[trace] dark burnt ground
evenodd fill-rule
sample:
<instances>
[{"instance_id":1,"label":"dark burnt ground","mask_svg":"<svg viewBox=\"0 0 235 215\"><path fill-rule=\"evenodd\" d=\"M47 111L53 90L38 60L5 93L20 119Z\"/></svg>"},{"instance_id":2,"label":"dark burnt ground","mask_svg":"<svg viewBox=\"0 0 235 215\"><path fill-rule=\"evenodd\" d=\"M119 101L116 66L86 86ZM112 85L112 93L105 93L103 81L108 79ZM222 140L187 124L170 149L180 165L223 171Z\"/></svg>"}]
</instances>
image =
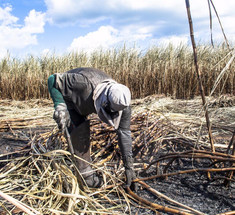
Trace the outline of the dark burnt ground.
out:
<instances>
[{"instance_id":1,"label":"dark burnt ground","mask_svg":"<svg viewBox=\"0 0 235 215\"><path fill-rule=\"evenodd\" d=\"M140 110L140 115L145 112L148 117L148 112L152 112L149 116L156 113L156 115L140 120L139 125L137 120L132 122L133 141L136 147L134 147L135 164L139 178L149 177L157 174L156 169L156 164L154 164L146 171L143 170L143 164L147 165L159 158L168 154L190 150L198 149L203 150L210 150L209 146L194 143L198 136L200 123L192 126L187 126L188 121L184 121L184 116L190 116L193 121L196 114L196 110L200 109L200 102L188 101L170 101L164 105L164 113L159 114L161 107L158 106L158 100L153 97L137 105ZM227 176L227 172L211 173L209 178L207 172L194 172L192 173L175 175L164 178L160 178L144 181L154 189L164 194L171 199L204 213L213 215L231 211L235 211L235 188L234 175L229 185L225 186L223 178ZM52 131L54 125L51 121L52 109L49 108L50 118L44 118L43 123L40 120L40 125L30 128L14 129L13 125L0 133L0 154L4 154L19 151L30 148L29 142L34 136L45 132ZM216 144L222 145L224 147L216 147L216 151L225 153L234 129L234 125L235 108L234 103L227 107L219 107L215 101L211 107L211 119L213 123L213 135ZM215 166L211 166L212 160L207 158L196 159L188 158L179 158L169 165L167 172L177 172L183 170L201 168L212 168ZM154 195L145 189L139 187L137 194L141 197L155 203L165 206L172 207L176 206L165 200ZM132 214L155 214L157 213L136 201L131 208ZM201 134L200 142L208 142L207 131L204 124L200 130ZM158 174L162 173L170 160L166 159L159 162ZM157 121L155 132L159 132L156 138L151 139L154 133L148 132L151 126L153 121ZM136 145L143 142L148 150L143 150L143 154L139 155L142 145L138 148ZM167 120L173 120L166 123L158 118L163 115ZM228 167L232 165L231 163L223 163L218 167ZM134 110L133 117L135 118L137 114ZM4 165L4 162L0 162L0 167ZM160 211L161 214L171 214L163 212ZM13 156L22 156L17 153ZM136 143L136 138L141 137ZM101 134L99 138L105 138ZM172 115L164 115L165 114L171 113ZM176 116L176 120L171 118ZM144 135L138 135L145 132L146 131ZM121 155L118 151L116 155ZM1 160L6 157L0 157ZM174 115L179 113L182 115ZM50 119L50 124L47 120Z\"/></svg>"},{"instance_id":2,"label":"dark burnt ground","mask_svg":"<svg viewBox=\"0 0 235 215\"><path fill-rule=\"evenodd\" d=\"M183 174L172 176L165 178L160 178L144 181L154 189L160 192L173 200L197 210L205 214L209 214L211 215L223 213L235 210L235 183L231 182L229 186L225 186L223 177L226 177L226 173L211 173L211 178L209 178L206 172L195 172L188 174ZM1 148L1 152L5 149L5 152L20 151L20 150L29 148L27 140L23 140L23 135L26 139L31 136L29 135L43 133L50 130L51 128L39 128L34 131L30 130L26 130L18 132L18 141L9 137L12 136L11 132L1 133L2 137L0 142ZM211 159L199 159L183 158L181 159L177 159L171 164L167 170L167 173L196 168L211 168ZM175 142L174 143L165 141L166 142L160 144L167 146L160 149L152 161L162 156L175 152L181 152L192 148L184 144ZM170 202L158 197L140 186L136 193L141 197L151 202L164 206L172 207L177 206L170 203ZM138 178L150 177L158 173L162 173L169 160L164 160L160 163L158 171L154 163L147 171L138 170ZM156 214L156 212L137 202L135 202L131 208L131 212L134 214ZM143 159L135 158L135 163L137 167L142 165L144 163L148 164L150 162L147 156ZM14 154L14 157L20 156L23 154ZM158 211L162 214L172 214L160 211ZM5 163L0 163L1 167ZM158 144L157 142L152 144ZM115 195L113 198L117 198ZM7 148L3 147L8 146Z\"/></svg>"},{"instance_id":3,"label":"dark burnt ground","mask_svg":"<svg viewBox=\"0 0 235 215\"><path fill-rule=\"evenodd\" d=\"M235 183L233 182L226 186L224 178L227 173L211 173L210 177L209 179L207 173L203 172L196 172L188 174L181 174L164 178L160 178L144 181L150 186L173 200L188 206L201 212L207 214L211 214L211 215L223 213L235 210ZM182 159L178 159L172 163L168 169L167 173L174 172L178 172L178 171L196 168L211 168L211 159L192 159L184 158ZM136 193L141 197L150 201L161 205L170 207L174 205L167 201L154 195L150 192L145 189L141 189ZM139 177L148 177L156 174L156 165L153 165L147 172L143 171L139 173ZM155 212L145 209L139 209L138 212L140 214L155 214ZM158 173L162 172L167 163L166 160L160 164L160 168L158 169ZM161 154L166 154L172 152L171 147L169 147L165 150L162 150ZM171 214L167 213L161 212L161 214ZM184 148L180 147L178 148L181 150Z\"/></svg>"},{"instance_id":4,"label":"dark burnt ground","mask_svg":"<svg viewBox=\"0 0 235 215\"><path fill-rule=\"evenodd\" d=\"M204 114L201 110L201 100L174 100L173 102L170 100L160 99L156 102L153 97L147 97L144 102L146 106L142 108L147 111L151 110L153 112L160 109L164 106L164 110L161 112L164 117L168 119L169 124L165 124L160 121L159 124L165 127L162 131L167 130L169 133L161 135L165 137L163 141L159 140L148 145L148 147L159 148L153 155L147 156L143 154L141 158L136 158L137 163L143 162L147 164L163 156L173 153L181 153L190 150L203 150L210 151L210 146L203 143L209 143L208 138L208 133L205 124L197 123L201 120L205 121ZM213 215L233 211L235 211L235 180L234 176L229 184L225 182L228 172L214 172L209 175L205 172L198 171L186 174L179 174L165 178L158 178L144 181L150 186L173 200L188 206L203 213ZM223 96L221 98L209 100L209 107L210 119L212 123L212 130L216 152L227 153L227 147L231 141L235 126L234 122L235 112L235 99L230 97ZM169 165L167 169L167 173L176 172L190 169L215 168L233 167L231 163L225 162L220 163L216 166L212 164L213 160L206 158L179 158ZM162 173L171 159L160 161L158 169L156 164L152 165L147 172L139 170L139 177L147 177ZM165 206L173 206L170 202L158 197L145 189L137 191L139 196L152 202ZM155 212L145 209L139 209L138 214L155 214ZM157 120L159 115L156 112L155 120ZM232 154L231 147L228 154ZM143 105L137 103L137 107ZM160 212L164 215L169 213ZM200 141L196 142L199 136ZM149 153L153 152L150 148ZM235 144L234 140L232 144Z\"/></svg>"},{"instance_id":5,"label":"dark burnt ground","mask_svg":"<svg viewBox=\"0 0 235 215\"><path fill-rule=\"evenodd\" d=\"M223 184L223 180L218 180L215 182L209 182L206 177L206 175L197 174L191 175L187 174L183 176L176 176L169 178L166 180L159 180L148 182L149 185L160 192L166 195L170 198L181 203L197 210L206 214L211 214L211 215L235 210L234 200L234 188L225 188ZM169 203L167 203L162 199L158 198L147 191L138 191L138 194L144 198L161 205L165 205L169 206ZM139 214L155 214L154 212L146 211L146 209L140 209ZM169 214L167 213L161 213L164 214Z\"/></svg>"},{"instance_id":6,"label":"dark burnt ground","mask_svg":"<svg viewBox=\"0 0 235 215\"><path fill-rule=\"evenodd\" d=\"M0 168L8 163L3 161L9 159L13 159L28 154L29 151L31 146L30 143L31 139L41 134L52 131L53 127L49 126L37 126L32 128L12 129L5 129L5 131L0 132ZM0 174L1 172L1 168L0 170Z\"/></svg>"}]
</instances>

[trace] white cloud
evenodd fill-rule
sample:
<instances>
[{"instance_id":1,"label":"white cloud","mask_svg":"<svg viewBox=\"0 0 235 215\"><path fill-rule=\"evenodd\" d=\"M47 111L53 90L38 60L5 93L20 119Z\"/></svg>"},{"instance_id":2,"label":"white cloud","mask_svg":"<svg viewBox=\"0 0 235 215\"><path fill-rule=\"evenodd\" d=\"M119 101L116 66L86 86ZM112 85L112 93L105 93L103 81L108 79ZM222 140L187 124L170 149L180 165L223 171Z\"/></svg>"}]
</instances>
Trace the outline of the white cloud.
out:
<instances>
[{"instance_id":1,"label":"white cloud","mask_svg":"<svg viewBox=\"0 0 235 215\"><path fill-rule=\"evenodd\" d=\"M50 20L50 24L55 24L61 27L68 25L75 25L73 36L77 31L77 37L74 38L67 50L92 50L100 47L107 48L125 43L138 44L138 43L145 44L155 41L157 43L165 43L170 42L175 44L189 39L189 30L186 10L185 1L165 0L98 0L81 0L44 0L48 10L44 13L31 10L25 18L23 26L18 24L19 18L13 15L11 6L0 7L0 52L6 52L6 50L20 49L28 46L37 44L37 34L44 33L44 26L46 21ZM207 0L198 0L190 2L196 40L197 41L205 40L210 41L209 16L209 12ZM235 7L235 0L226 0L226 2L219 0L212 0L220 16L226 35L230 38L234 38L235 32L233 25L235 19L235 15L233 11ZM213 18L213 35L215 39L219 39L223 38L215 13L212 10ZM66 29L72 30L72 26ZM89 27L93 27L90 33ZM80 32L86 32L82 36ZM64 41L60 41L64 46ZM64 28L60 28L62 32Z\"/></svg>"},{"instance_id":2,"label":"white cloud","mask_svg":"<svg viewBox=\"0 0 235 215\"><path fill-rule=\"evenodd\" d=\"M102 13L102 12L106 12L107 10L108 9L112 11L121 11L120 9L136 10L157 9L163 9L170 10L174 8L175 10L179 10L182 6L183 5L184 7L184 2L169 0L164 0L163 4L161 0L137 0L139 1L133 0L100 0L98 5L96 0L79 0L81 1L73 0L59 0L61 1L53 0L45 0L46 6L47 4L48 10L52 13L59 14L63 14L68 13L66 14L74 13L76 10L76 13L80 13L85 10L91 10L103 8L103 11L99 11Z\"/></svg>"},{"instance_id":3,"label":"white cloud","mask_svg":"<svg viewBox=\"0 0 235 215\"><path fill-rule=\"evenodd\" d=\"M101 26L97 31L91 32L84 36L81 36L77 38L75 38L68 49L68 51L83 51L90 52L94 50L99 48L106 49L117 46L122 45L122 43L126 42L129 44L133 43L133 44L138 41L144 40L152 35L146 33L146 29L139 29L134 31L134 33L132 32L132 28L124 29L121 31L112 27L113 26Z\"/></svg>"},{"instance_id":4,"label":"white cloud","mask_svg":"<svg viewBox=\"0 0 235 215\"><path fill-rule=\"evenodd\" d=\"M155 20L165 15L161 12L166 11L170 11L176 15L181 16L183 8L185 10L184 4L181 1L165 0L163 4L162 1L150 0L110 0L99 0L99 3L95 0L63 0L59 1L55 0L44 0L46 4L48 9L47 13L52 22L56 24L65 24L78 23L83 26L85 21L87 23L93 23L101 21L99 20L110 19L118 21L119 18L121 22L126 19L126 15L132 16L134 18L132 19L141 18L143 22L145 20L145 16L149 17L149 12L155 10Z\"/></svg>"},{"instance_id":5,"label":"white cloud","mask_svg":"<svg viewBox=\"0 0 235 215\"><path fill-rule=\"evenodd\" d=\"M137 0L139 1L133 0L116 0L110 1L106 0L105 3L108 5L112 6L112 8L127 8L130 10L144 10L155 9L170 10L175 9L175 11L181 8L182 3L181 1L165 0L164 1L164 5L163 2L160 0ZM93 0L93 3L95 3L95 0Z\"/></svg>"},{"instance_id":6,"label":"white cloud","mask_svg":"<svg viewBox=\"0 0 235 215\"><path fill-rule=\"evenodd\" d=\"M81 36L77 38L75 38L69 48L69 51L80 51L78 50L88 51L88 52L98 48L107 48L119 42L120 40L120 38L118 30L110 26L101 26L97 31L88 33L86 36Z\"/></svg>"},{"instance_id":7,"label":"white cloud","mask_svg":"<svg viewBox=\"0 0 235 215\"><path fill-rule=\"evenodd\" d=\"M8 7L2 8L0 6L0 16L1 26L4 26L13 24L17 22L18 20L18 18L12 15L11 16L12 7L10 6L6 6Z\"/></svg>"},{"instance_id":8,"label":"white cloud","mask_svg":"<svg viewBox=\"0 0 235 215\"><path fill-rule=\"evenodd\" d=\"M59 23L60 24L70 24L77 21L78 17L81 12L82 8L86 7L87 4L86 1L82 1L66 0L62 0L58 1L54 0L45 0L48 10L47 11L47 17L51 24L55 23L55 24Z\"/></svg>"},{"instance_id":9,"label":"white cloud","mask_svg":"<svg viewBox=\"0 0 235 215\"><path fill-rule=\"evenodd\" d=\"M78 25L82 28L86 29L93 24L97 26L112 26L115 31L105 28L107 32L102 28L98 30L79 37L74 39L69 49L73 49L89 47L96 47L112 45L122 42L131 41L131 36L136 41L146 38L150 40L160 40L166 36L165 41L168 41L171 35L173 35L171 40L179 40L175 38L185 40L185 34L189 39L189 31L187 15L185 1L163 0L165 1L157 0L99 0L98 5L96 0L63 0L59 1L55 0L44 0L48 8L47 13L52 22L58 25L74 24ZM205 42L210 40L209 17L209 13L208 2L204 0L198 0L196 1L190 1L190 5L193 21L196 39ZM235 0L226 0L226 4L220 0L212 0L215 6L223 24L225 32L229 35L233 35L235 31L231 24L234 23L235 15L233 11L235 4ZM213 34L214 38L219 39L223 38L213 7L211 6L213 18ZM105 37L97 36L105 33Z\"/></svg>"},{"instance_id":10,"label":"white cloud","mask_svg":"<svg viewBox=\"0 0 235 215\"><path fill-rule=\"evenodd\" d=\"M25 32L34 33L42 33L44 32L45 18L45 13L38 12L34 10L32 10L28 13L30 14L25 18L25 27L24 25L23 29Z\"/></svg>"},{"instance_id":11,"label":"white cloud","mask_svg":"<svg viewBox=\"0 0 235 215\"><path fill-rule=\"evenodd\" d=\"M189 41L189 39L187 35L183 35L179 36L171 35L173 36L163 37L165 38L160 38L156 40L152 41L152 43L157 44L164 47L169 46L167 45L171 44L177 47L178 46L183 45L187 45Z\"/></svg>"},{"instance_id":12,"label":"white cloud","mask_svg":"<svg viewBox=\"0 0 235 215\"><path fill-rule=\"evenodd\" d=\"M37 11L33 10L30 11L28 16L24 19L25 24L23 25L19 25L17 24L18 18L14 16L11 14L12 10L13 9L9 6L3 8L0 7L0 22L1 20L0 27L0 51L1 55L5 55L3 54L7 52L8 49L10 51L16 49L20 49L25 47L29 45L33 45L37 44L37 38L36 34L45 32L44 31L45 19L45 14L40 12L35 12Z\"/></svg>"},{"instance_id":13,"label":"white cloud","mask_svg":"<svg viewBox=\"0 0 235 215\"><path fill-rule=\"evenodd\" d=\"M128 12L133 18L140 17L144 21L150 18L150 17L155 20L159 20L164 17L165 19L177 16L178 18L182 17L186 18L186 10L185 1L165 0L137 0L99 0L98 4L96 0L59 0L45 0L48 10L48 14L55 23L78 22L81 24L84 20L88 21L89 20L97 20L99 21L98 17L106 17L107 19L111 19L115 17L120 19L124 19L127 17L124 14L128 15ZM198 0L196 1L190 1L191 10L193 15L194 19L209 17L209 13L208 2L204 0ZM220 0L214 0L213 2L218 12L222 16L228 14L232 14L235 7L235 0L226 0L226 3ZM177 20L172 20L173 22L177 22ZM212 15L215 15L214 11Z\"/></svg>"}]
</instances>

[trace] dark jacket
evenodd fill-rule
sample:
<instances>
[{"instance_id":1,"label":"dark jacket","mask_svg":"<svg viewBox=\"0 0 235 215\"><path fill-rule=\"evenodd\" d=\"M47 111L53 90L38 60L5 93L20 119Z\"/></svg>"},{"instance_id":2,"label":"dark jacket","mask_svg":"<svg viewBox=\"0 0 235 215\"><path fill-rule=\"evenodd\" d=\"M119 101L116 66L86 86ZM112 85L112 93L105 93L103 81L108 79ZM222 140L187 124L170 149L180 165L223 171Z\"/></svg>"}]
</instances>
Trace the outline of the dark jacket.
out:
<instances>
[{"instance_id":1,"label":"dark jacket","mask_svg":"<svg viewBox=\"0 0 235 215\"><path fill-rule=\"evenodd\" d=\"M62 94L68 109L76 109L77 112L83 116L86 116L92 113L96 112L94 105L93 97L93 93L96 86L103 81L107 79L111 79L111 77L102 71L97 69L91 68L77 68L62 74L55 74L56 77L55 86Z\"/></svg>"}]
</instances>

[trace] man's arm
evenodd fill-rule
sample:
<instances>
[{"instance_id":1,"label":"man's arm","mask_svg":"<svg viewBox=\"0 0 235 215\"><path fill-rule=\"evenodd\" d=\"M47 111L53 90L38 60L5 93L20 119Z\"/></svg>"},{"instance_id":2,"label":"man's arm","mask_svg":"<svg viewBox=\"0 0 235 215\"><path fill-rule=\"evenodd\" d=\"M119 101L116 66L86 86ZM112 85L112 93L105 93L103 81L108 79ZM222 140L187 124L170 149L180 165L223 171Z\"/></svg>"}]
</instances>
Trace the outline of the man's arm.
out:
<instances>
[{"instance_id":1,"label":"man's arm","mask_svg":"<svg viewBox=\"0 0 235 215\"><path fill-rule=\"evenodd\" d=\"M132 180L136 178L133 165L132 145L131 130L130 131L131 113L131 108L130 106L126 108L123 111L119 127L117 130L118 137L118 141L121 153L122 153L122 157L125 169L126 179L126 186L129 187L132 185ZM135 190L135 186L134 184L134 188Z\"/></svg>"},{"instance_id":2,"label":"man's arm","mask_svg":"<svg viewBox=\"0 0 235 215\"><path fill-rule=\"evenodd\" d=\"M69 113L66 106L65 102L61 93L58 89L55 88L55 77L56 76L52 75L48 78L48 89L50 93L51 97L53 101L55 110L53 116L54 119L58 125L59 129L63 130L64 132L65 128L70 126L70 122L71 122Z\"/></svg>"},{"instance_id":3,"label":"man's arm","mask_svg":"<svg viewBox=\"0 0 235 215\"><path fill-rule=\"evenodd\" d=\"M55 88L55 75L51 75L50 77L49 75L48 82L48 89L54 104L55 109L56 108L58 104L62 103L66 103L65 102L61 93L58 89Z\"/></svg>"}]
</instances>

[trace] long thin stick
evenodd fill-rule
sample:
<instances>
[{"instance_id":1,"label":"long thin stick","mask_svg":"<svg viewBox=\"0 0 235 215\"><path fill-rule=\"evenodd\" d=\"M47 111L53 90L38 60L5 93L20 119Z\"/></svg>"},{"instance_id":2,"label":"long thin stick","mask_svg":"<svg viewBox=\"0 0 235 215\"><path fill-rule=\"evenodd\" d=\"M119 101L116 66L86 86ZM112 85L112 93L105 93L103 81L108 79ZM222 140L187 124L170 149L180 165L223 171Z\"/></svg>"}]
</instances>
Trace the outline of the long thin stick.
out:
<instances>
[{"instance_id":1,"label":"long thin stick","mask_svg":"<svg viewBox=\"0 0 235 215\"><path fill-rule=\"evenodd\" d=\"M231 139L230 143L227 150L227 153L229 153L229 149L233 143L232 154L234 157L235 155L235 138L234 140L235 135L235 131L234 130L233 135ZM227 176L229 179L233 179L232 178L234 174L234 171L232 171L228 173ZM227 185L231 182L229 180L225 180L225 185ZM230 164L233 165L231 166L235 167L235 162L234 162Z\"/></svg>"},{"instance_id":2,"label":"long thin stick","mask_svg":"<svg viewBox=\"0 0 235 215\"><path fill-rule=\"evenodd\" d=\"M149 206L152 208L166 212L167 212L175 214L187 215L191 215L191 213L184 212L181 210L175 209L168 207L164 206L154 203L151 202L147 200L142 198L133 192L132 192L130 188L127 188L128 194L132 196L135 199L141 203Z\"/></svg>"},{"instance_id":3,"label":"long thin stick","mask_svg":"<svg viewBox=\"0 0 235 215\"><path fill-rule=\"evenodd\" d=\"M198 168L185 170L176 172L160 174L161 175L154 175L149 177L141 178L134 179L133 182L143 181L150 180L157 178L159 178L171 176L182 174L197 172L220 172L235 171L235 167L230 167L228 168Z\"/></svg>"},{"instance_id":4,"label":"long thin stick","mask_svg":"<svg viewBox=\"0 0 235 215\"><path fill-rule=\"evenodd\" d=\"M233 61L234 61L235 55L235 51L231 52L232 54L232 56L228 62L218 76L210 93L210 97L212 95L219 84L224 75L229 68Z\"/></svg>"},{"instance_id":5,"label":"long thin stick","mask_svg":"<svg viewBox=\"0 0 235 215\"><path fill-rule=\"evenodd\" d=\"M34 209L22 203L16 199L0 191L0 196L1 196L8 201L14 205L19 208L26 213L30 215L39 215L40 213Z\"/></svg>"},{"instance_id":6,"label":"long thin stick","mask_svg":"<svg viewBox=\"0 0 235 215\"><path fill-rule=\"evenodd\" d=\"M210 0L208 0L209 13L210 19L210 27L211 39L211 43L214 48L213 38L212 29L212 17L210 4Z\"/></svg>"},{"instance_id":7,"label":"long thin stick","mask_svg":"<svg viewBox=\"0 0 235 215\"><path fill-rule=\"evenodd\" d=\"M234 215L235 213L235 211L229 211L231 212L227 212L219 214L217 215Z\"/></svg>"},{"instance_id":8,"label":"long thin stick","mask_svg":"<svg viewBox=\"0 0 235 215\"><path fill-rule=\"evenodd\" d=\"M230 50L230 47L226 36L221 22L219 16L215 7L212 0L210 0L210 1L212 5L218 20L223 34L224 38L226 42L226 44Z\"/></svg>"},{"instance_id":9,"label":"long thin stick","mask_svg":"<svg viewBox=\"0 0 235 215\"><path fill-rule=\"evenodd\" d=\"M194 37L193 25L191 16L189 0L185 0L186 4L187 13L188 17L190 32L191 40L193 49L194 57L194 62L197 76L199 84L199 87L202 99L203 106L205 113L206 120L209 136L211 147L212 152L215 152L215 149L212 136L211 125L208 112L206 101L205 94L203 86L201 77L201 73L199 69L197 58L197 52L196 45Z\"/></svg>"},{"instance_id":10,"label":"long thin stick","mask_svg":"<svg viewBox=\"0 0 235 215\"><path fill-rule=\"evenodd\" d=\"M235 131L234 129L232 137L226 151L227 154L229 154L229 151L235 139ZM232 154L233 154L233 153L232 152Z\"/></svg>"},{"instance_id":11,"label":"long thin stick","mask_svg":"<svg viewBox=\"0 0 235 215\"><path fill-rule=\"evenodd\" d=\"M154 194L160 197L165 199L170 202L184 208L189 210L195 213L200 215L205 214L192 208L180 203L176 201L171 199L165 195L156 190L152 188L144 182L142 181L138 181L138 183L139 183L144 187Z\"/></svg>"}]
</instances>

